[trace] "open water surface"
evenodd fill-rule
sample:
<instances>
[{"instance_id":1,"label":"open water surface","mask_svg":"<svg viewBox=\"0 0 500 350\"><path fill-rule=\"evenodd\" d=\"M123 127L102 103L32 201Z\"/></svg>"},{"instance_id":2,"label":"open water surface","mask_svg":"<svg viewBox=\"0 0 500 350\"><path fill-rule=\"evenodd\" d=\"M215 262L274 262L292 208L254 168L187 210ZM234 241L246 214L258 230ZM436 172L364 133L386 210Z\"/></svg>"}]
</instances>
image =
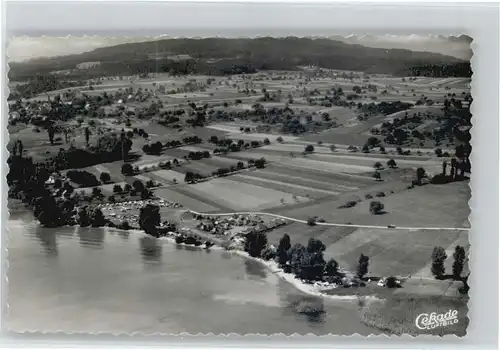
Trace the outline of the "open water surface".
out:
<instances>
[{"instance_id":1,"label":"open water surface","mask_svg":"<svg viewBox=\"0 0 500 350\"><path fill-rule=\"evenodd\" d=\"M165 240L159 240L135 233L111 229L70 227L51 229L40 227L29 213L16 213L8 220L8 294L9 312L6 323L8 329L19 332L24 331L108 332L121 333L141 332L146 334L159 333L219 333L350 334L354 333L369 334L376 331L360 323L356 302L326 300L306 295L268 271L258 263L221 250L204 250L192 247L179 246Z\"/></svg>"}]
</instances>

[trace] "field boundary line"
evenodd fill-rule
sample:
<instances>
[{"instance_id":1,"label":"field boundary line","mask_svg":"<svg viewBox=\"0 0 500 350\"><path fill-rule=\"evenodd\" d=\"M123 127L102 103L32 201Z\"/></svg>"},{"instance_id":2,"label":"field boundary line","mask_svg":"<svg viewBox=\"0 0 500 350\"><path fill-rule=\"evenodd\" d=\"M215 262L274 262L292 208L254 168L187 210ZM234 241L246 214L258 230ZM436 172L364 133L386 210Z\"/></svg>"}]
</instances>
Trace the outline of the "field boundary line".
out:
<instances>
[{"instance_id":1,"label":"field boundary line","mask_svg":"<svg viewBox=\"0 0 500 350\"><path fill-rule=\"evenodd\" d=\"M331 223L323 222L316 222L315 225L320 226L348 227L361 228L384 229L391 228L389 229L398 230L416 231L421 230L438 230L461 231L470 231L472 228L434 227L424 227L382 226L370 225L348 224ZM244 215L256 215L269 216L295 222L307 224L307 221L276 214L261 212L243 212L221 213L202 213L194 211L195 210L186 209L186 212L192 213L196 215L209 216L221 216Z\"/></svg>"}]
</instances>

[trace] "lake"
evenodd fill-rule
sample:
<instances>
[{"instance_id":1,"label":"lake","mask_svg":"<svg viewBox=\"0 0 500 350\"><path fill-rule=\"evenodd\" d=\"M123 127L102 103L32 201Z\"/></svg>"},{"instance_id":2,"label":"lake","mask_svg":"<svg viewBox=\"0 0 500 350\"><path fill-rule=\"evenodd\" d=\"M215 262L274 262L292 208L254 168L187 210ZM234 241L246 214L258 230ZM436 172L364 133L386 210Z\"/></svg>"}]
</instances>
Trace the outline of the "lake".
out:
<instances>
[{"instance_id":1,"label":"lake","mask_svg":"<svg viewBox=\"0 0 500 350\"><path fill-rule=\"evenodd\" d=\"M91 228L69 227L50 229L40 227L29 212L12 213L8 222L9 296L9 314L6 320L7 329L18 332L29 330L52 332L62 330L67 332L160 333L278 333L351 334L355 332L366 335L377 331L360 323L357 302L328 300L306 295L268 271L258 263L222 250L207 250L177 245L165 240L159 240L141 234L106 228Z\"/></svg>"}]
</instances>

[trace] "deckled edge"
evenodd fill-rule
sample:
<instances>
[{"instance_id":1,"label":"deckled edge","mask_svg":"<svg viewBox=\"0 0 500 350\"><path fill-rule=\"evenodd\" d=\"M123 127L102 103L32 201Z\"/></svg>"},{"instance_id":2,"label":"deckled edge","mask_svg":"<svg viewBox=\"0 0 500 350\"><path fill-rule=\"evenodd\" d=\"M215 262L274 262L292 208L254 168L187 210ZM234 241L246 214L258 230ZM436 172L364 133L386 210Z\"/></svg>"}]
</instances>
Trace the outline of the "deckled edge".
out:
<instances>
[{"instance_id":1,"label":"deckled edge","mask_svg":"<svg viewBox=\"0 0 500 350\"><path fill-rule=\"evenodd\" d=\"M6 321L9 312L8 293L8 270L9 266L8 253L8 235L7 222L10 216L8 205L8 189L6 177L9 171L7 160L10 154L7 148L10 138L9 133L7 128L9 108L7 99L9 95L8 76L9 68L7 53L7 40L5 15L5 11L2 11L2 41L3 64L2 69L3 74L2 79L3 88L2 93L1 117L2 121L2 139L3 141L2 154L1 189L2 187L1 204L1 219L2 221L0 227L2 228L1 237L1 269L2 273L1 290L2 305L1 322L2 330L5 329ZM5 3L2 3L2 10L5 10Z\"/></svg>"},{"instance_id":2,"label":"deckled edge","mask_svg":"<svg viewBox=\"0 0 500 350\"><path fill-rule=\"evenodd\" d=\"M290 334L278 333L269 334L249 333L243 335L236 333L195 333L182 332L178 334L173 333L115 332L76 332L60 330L55 332L30 330L16 331L6 328L6 317L9 311L8 296L8 232L6 224L10 216L8 205L8 194L4 190L2 217L3 232L1 240L2 246L2 271L3 277L2 290L2 300L3 304L1 318L2 330L7 331L12 335L33 338L52 336L72 337L76 336L108 338L115 340L145 337L151 340L159 337L163 342L166 337L184 342L204 338L216 338L216 340L251 340L278 340L282 341L313 340L323 339L340 341L339 345L354 341L367 341L368 339L377 341L388 340L392 342L411 341L417 340L422 341L457 342L466 338L470 324L469 314L471 306L472 294L470 289L466 318L468 322L464 335L460 336L453 334L442 335L420 334L416 335L406 334L371 334L366 336L356 332L349 335L327 334L318 335L310 333L294 333ZM2 79L3 86L2 95L3 102L2 106L4 146L2 150L2 157L5 161L3 165L2 188L8 189L6 178L9 168L6 161L10 153L7 148L10 137L7 129L9 108L7 98L10 92L8 84L9 60L7 52L9 42L14 36L7 38L5 27L2 34L5 63L3 67L4 73ZM471 108L471 145L474 138L474 85L474 50L475 42L473 37L470 46L473 55L470 61L473 74L471 78L471 94L473 101ZM187 38L198 39L224 36L195 36L191 37L162 35L153 36L139 36L147 41ZM471 190L471 196L468 202L470 210L468 221L471 226L472 210L471 204L474 192L470 181L469 186ZM59 36L53 36L41 35L34 38L48 38L71 39L75 35ZM113 36L83 35L79 38L88 38L99 37L107 39L115 39L120 37ZM262 38L270 35L254 35L252 36L238 36L230 38ZM300 36L292 33L288 36L295 36L301 38L325 38L325 36ZM355 37L362 38L371 34L361 35L352 34L343 36L344 38ZM450 35L442 37L455 38L468 34L463 33L456 36ZM472 271L470 256L471 250L469 248L469 271ZM470 157L471 165L474 152L473 146ZM30 38L26 35L20 35L15 37ZM285 38L285 36L272 36L276 38ZM436 36L428 33L427 37ZM135 38L128 35L124 38ZM470 239L468 235L468 241L470 246ZM472 227L468 234L472 231Z\"/></svg>"},{"instance_id":3,"label":"deckled edge","mask_svg":"<svg viewBox=\"0 0 500 350\"><path fill-rule=\"evenodd\" d=\"M473 168L475 152L474 141L476 139L474 123L475 125L475 92L476 90L474 78L477 58L476 59L475 52L476 42L473 37L470 46L472 52L472 56L470 60L471 70L472 71L470 87L470 93L472 97L472 102L470 106L471 118L471 126L470 133L471 137L470 141L471 147L471 152L469 155L469 159L471 166L471 179L469 180L470 196L468 203L469 209L468 224L471 229L468 232L467 239L469 246L468 263L469 273L469 277L467 279L467 284L474 287L477 284L472 284L470 277L474 275L474 266L471 258L472 252L471 235L474 231L473 220L473 209L472 205L475 194L472 184L475 171ZM466 316L468 323L466 330L466 335L468 334L472 321L470 316L473 305L472 301L476 291L473 287L468 290L467 314Z\"/></svg>"}]
</instances>

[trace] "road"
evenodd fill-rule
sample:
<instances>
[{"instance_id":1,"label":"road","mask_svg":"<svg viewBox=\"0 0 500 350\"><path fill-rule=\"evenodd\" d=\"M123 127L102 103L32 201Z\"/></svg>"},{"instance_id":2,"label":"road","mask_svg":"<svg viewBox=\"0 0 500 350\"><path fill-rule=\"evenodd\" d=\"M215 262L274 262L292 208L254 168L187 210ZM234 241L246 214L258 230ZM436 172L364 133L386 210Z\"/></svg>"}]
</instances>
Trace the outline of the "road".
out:
<instances>
[{"instance_id":1,"label":"road","mask_svg":"<svg viewBox=\"0 0 500 350\"><path fill-rule=\"evenodd\" d=\"M461 227L457 228L443 227L406 227L384 226L368 225L346 224L333 223L321 222L316 222L316 226L323 226L346 227L362 228L377 229L385 229L390 228L396 230L418 231L425 230L427 231L432 230L438 230L461 231L470 231L470 228L465 228ZM202 213L191 210L186 211L196 215L211 216L222 216L245 215L252 215L269 216L286 220L300 223L307 224L306 220L297 219L281 215L263 212L242 212L220 213Z\"/></svg>"}]
</instances>

